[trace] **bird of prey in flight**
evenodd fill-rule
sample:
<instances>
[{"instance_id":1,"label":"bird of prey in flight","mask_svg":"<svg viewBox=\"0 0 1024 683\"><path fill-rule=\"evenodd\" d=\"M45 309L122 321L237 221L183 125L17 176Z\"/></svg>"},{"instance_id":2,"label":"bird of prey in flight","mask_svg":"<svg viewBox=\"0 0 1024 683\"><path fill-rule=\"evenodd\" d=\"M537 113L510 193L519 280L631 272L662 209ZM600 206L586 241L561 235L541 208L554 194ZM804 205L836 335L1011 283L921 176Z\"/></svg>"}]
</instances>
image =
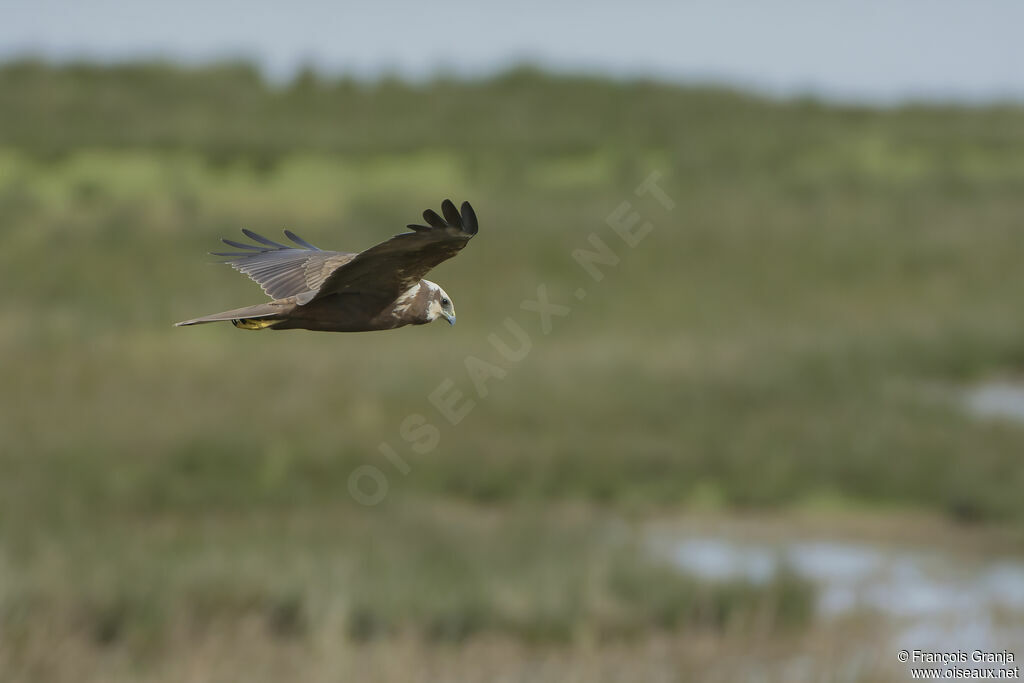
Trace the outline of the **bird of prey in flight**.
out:
<instances>
[{"instance_id":1,"label":"bird of prey in flight","mask_svg":"<svg viewBox=\"0 0 1024 683\"><path fill-rule=\"evenodd\" d=\"M422 278L434 267L457 254L478 231L477 217L468 201L462 204L461 213L449 199L442 203L442 216L429 209L422 214L426 225L409 225L411 232L399 234L358 254L321 250L285 229L285 236L297 246L280 244L248 230L242 230L252 244L223 239L224 243L241 251L214 253L235 269L247 275L260 285L272 301L179 322L178 327L226 320L241 329L301 329L338 332L374 331L428 323L442 317L454 325L456 318L451 297L438 285Z\"/></svg>"}]
</instances>

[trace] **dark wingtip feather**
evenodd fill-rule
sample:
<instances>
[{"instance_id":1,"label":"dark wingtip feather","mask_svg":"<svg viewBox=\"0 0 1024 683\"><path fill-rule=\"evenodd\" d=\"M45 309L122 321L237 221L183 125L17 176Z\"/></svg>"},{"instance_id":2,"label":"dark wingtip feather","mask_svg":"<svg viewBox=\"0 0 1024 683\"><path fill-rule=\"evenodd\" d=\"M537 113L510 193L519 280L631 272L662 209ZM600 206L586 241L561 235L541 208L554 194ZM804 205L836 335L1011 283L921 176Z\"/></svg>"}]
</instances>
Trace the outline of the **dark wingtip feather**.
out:
<instances>
[{"instance_id":1,"label":"dark wingtip feather","mask_svg":"<svg viewBox=\"0 0 1024 683\"><path fill-rule=\"evenodd\" d=\"M453 227L462 228L462 219L453 202L449 199L445 199L442 203L442 212L448 225Z\"/></svg>"},{"instance_id":2,"label":"dark wingtip feather","mask_svg":"<svg viewBox=\"0 0 1024 683\"><path fill-rule=\"evenodd\" d=\"M431 209L428 209L423 212L424 221L430 226L434 228L443 228L447 227L447 223L436 212Z\"/></svg>"},{"instance_id":3,"label":"dark wingtip feather","mask_svg":"<svg viewBox=\"0 0 1024 683\"><path fill-rule=\"evenodd\" d=\"M474 210L468 201L462 203L461 209L462 220L465 231L471 234L477 234L478 230L478 221Z\"/></svg>"},{"instance_id":4,"label":"dark wingtip feather","mask_svg":"<svg viewBox=\"0 0 1024 683\"><path fill-rule=\"evenodd\" d=\"M225 238L222 238L221 241L227 245L232 247L246 250L259 251L263 251L262 248L254 245L242 243L237 241Z\"/></svg>"},{"instance_id":5,"label":"dark wingtip feather","mask_svg":"<svg viewBox=\"0 0 1024 683\"><path fill-rule=\"evenodd\" d=\"M302 247L313 250L319 251L319 248L318 248L301 238L291 231L285 228L284 233L288 239Z\"/></svg>"},{"instance_id":6,"label":"dark wingtip feather","mask_svg":"<svg viewBox=\"0 0 1024 683\"><path fill-rule=\"evenodd\" d=\"M420 232L427 231L431 230L432 228L423 225L413 224L407 224L407 228L416 232Z\"/></svg>"},{"instance_id":7,"label":"dark wingtip feather","mask_svg":"<svg viewBox=\"0 0 1024 683\"><path fill-rule=\"evenodd\" d=\"M284 249L288 248L286 245L280 244L271 240L248 229L243 228L242 231L244 235L259 243L279 249Z\"/></svg>"},{"instance_id":8,"label":"dark wingtip feather","mask_svg":"<svg viewBox=\"0 0 1024 683\"><path fill-rule=\"evenodd\" d=\"M424 221L431 227L436 229L455 228L470 235L475 235L478 231L478 222L476 214L469 202L464 202L461 206L461 213L450 199L444 199L441 206L443 218L430 208L423 212ZM420 231L430 229L425 226L411 224L407 227L413 230Z\"/></svg>"}]
</instances>

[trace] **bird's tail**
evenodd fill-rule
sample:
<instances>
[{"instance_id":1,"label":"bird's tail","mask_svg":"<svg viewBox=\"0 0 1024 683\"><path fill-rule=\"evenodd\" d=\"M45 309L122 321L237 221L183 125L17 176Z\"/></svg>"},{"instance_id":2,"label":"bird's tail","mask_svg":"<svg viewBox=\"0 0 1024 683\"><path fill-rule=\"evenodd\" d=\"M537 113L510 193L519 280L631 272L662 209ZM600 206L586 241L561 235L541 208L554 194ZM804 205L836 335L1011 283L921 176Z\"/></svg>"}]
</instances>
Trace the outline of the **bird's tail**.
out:
<instances>
[{"instance_id":1,"label":"bird's tail","mask_svg":"<svg viewBox=\"0 0 1024 683\"><path fill-rule=\"evenodd\" d=\"M257 330L272 327L283 319L282 314L282 308L279 304L271 303L264 303L213 314L175 323L175 326L188 326L207 323L229 321L237 327L244 329Z\"/></svg>"}]
</instances>

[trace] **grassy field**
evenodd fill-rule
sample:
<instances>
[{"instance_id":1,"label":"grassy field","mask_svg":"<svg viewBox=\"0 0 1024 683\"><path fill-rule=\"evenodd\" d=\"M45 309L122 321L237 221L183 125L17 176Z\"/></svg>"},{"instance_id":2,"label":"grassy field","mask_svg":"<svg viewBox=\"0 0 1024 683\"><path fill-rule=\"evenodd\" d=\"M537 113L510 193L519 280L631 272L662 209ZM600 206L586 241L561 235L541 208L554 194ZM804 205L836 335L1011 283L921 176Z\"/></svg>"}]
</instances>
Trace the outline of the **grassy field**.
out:
<instances>
[{"instance_id":1,"label":"grassy field","mask_svg":"<svg viewBox=\"0 0 1024 683\"><path fill-rule=\"evenodd\" d=\"M1020 373L1024 359L1024 268L1024 110L1015 107L862 109L763 100L732 92L546 75L525 68L480 82L327 81L308 74L286 88L270 88L244 65L184 71L160 65L55 68L20 62L0 68L0 352L4 359L0 420L0 677L7 680L135 679L216 680L209 649L193 668L172 666L176 652L221 644L230 661L273 641L268 669L294 666L321 677L364 666L380 673L373 653L386 642L414 661L426 643L443 643L429 657L563 657L562 651L645 659L665 641L805 629L811 590L793 579L766 586L700 584L646 560L632 527L667 510L729 513L818 508L915 510L1017 530L1024 519L1024 426L972 420L957 406L957 392L972 381ZM430 276L452 294L460 322L370 335L243 332L224 325L174 330L173 321L263 300L258 287L204 254L243 226L274 236L285 226L326 249L360 250L400 230L445 197L474 202L482 232L463 253ZM363 465L377 468L389 487L378 506L363 507L350 495L351 474ZM573 256L596 234L620 259L596 283ZM444 380L476 404L453 426L429 398ZM653 228L630 248L610 225L624 201ZM438 429L437 447L420 454L402 433L408 415L418 415ZM531 339L525 358L509 362L487 340L494 333L512 345L508 317ZM569 313L552 317L550 332L523 302L537 299L539 286ZM481 398L465 363L469 356L499 367ZM672 206L635 191L654 172ZM338 670L313 665L330 648L340 648Z\"/></svg>"}]
</instances>

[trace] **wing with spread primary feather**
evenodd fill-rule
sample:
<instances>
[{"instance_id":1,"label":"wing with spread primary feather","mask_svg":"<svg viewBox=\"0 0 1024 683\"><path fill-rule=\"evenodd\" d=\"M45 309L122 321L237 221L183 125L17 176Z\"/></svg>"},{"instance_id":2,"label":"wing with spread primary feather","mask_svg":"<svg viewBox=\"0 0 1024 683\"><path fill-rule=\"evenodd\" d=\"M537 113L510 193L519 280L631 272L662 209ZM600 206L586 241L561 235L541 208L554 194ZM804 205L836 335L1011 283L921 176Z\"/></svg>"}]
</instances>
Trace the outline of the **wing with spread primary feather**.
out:
<instances>
[{"instance_id":1,"label":"wing with spread primary feather","mask_svg":"<svg viewBox=\"0 0 1024 683\"><path fill-rule=\"evenodd\" d=\"M408 225L412 232L403 233L362 252L334 269L326 278L310 302L335 294L358 294L364 310L368 313L383 310L401 294L422 279L432 268L457 254L478 231L478 222L474 211L468 201L462 204L461 213L449 199L442 203L443 218L431 209L422 214L427 225Z\"/></svg>"},{"instance_id":2,"label":"wing with spread primary feather","mask_svg":"<svg viewBox=\"0 0 1024 683\"><path fill-rule=\"evenodd\" d=\"M321 250L297 236L289 230L285 230L285 236L299 247L278 243L244 228L243 233L255 243L251 244L227 239L222 240L225 244L243 251L231 252L214 252L213 255L224 257L224 262L246 275L259 284L267 295L274 299L282 299L318 290L330 274L340 266L355 258L356 254Z\"/></svg>"}]
</instances>

